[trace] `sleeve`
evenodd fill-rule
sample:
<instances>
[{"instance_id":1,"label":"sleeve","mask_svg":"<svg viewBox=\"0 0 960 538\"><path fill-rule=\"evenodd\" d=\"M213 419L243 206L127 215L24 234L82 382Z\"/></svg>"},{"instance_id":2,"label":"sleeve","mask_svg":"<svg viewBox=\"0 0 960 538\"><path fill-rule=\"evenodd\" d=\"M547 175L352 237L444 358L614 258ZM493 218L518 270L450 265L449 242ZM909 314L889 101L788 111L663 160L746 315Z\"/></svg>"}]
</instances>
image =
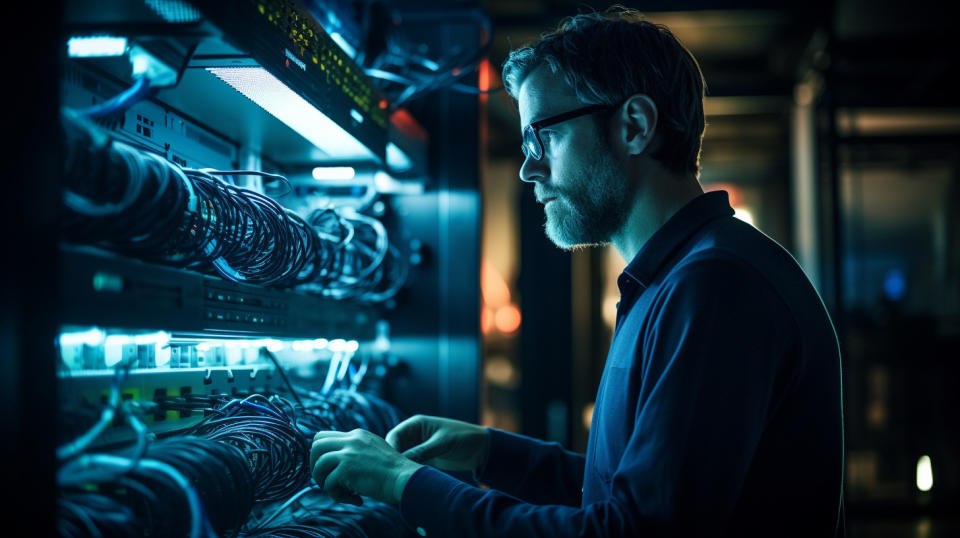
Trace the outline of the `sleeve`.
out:
<instances>
[{"instance_id":1,"label":"sleeve","mask_svg":"<svg viewBox=\"0 0 960 538\"><path fill-rule=\"evenodd\" d=\"M531 503L580 506L585 460L583 456L566 450L556 443L548 443L524 436L490 428L490 450L485 467L477 473L477 481Z\"/></svg>"},{"instance_id":2,"label":"sleeve","mask_svg":"<svg viewBox=\"0 0 960 538\"><path fill-rule=\"evenodd\" d=\"M506 493L471 487L431 468L422 468L412 476L403 493L400 506L404 518L423 536L497 537L619 537L720 535L728 524L767 419L778 352L790 335L784 325L785 306L769 285L733 263L700 265L688 268L663 290L663 301L653 310L655 328L640 337L645 370L634 415L634 426L619 464L610 479L610 497L584 507L528 504Z\"/></svg>"}]
</instances>

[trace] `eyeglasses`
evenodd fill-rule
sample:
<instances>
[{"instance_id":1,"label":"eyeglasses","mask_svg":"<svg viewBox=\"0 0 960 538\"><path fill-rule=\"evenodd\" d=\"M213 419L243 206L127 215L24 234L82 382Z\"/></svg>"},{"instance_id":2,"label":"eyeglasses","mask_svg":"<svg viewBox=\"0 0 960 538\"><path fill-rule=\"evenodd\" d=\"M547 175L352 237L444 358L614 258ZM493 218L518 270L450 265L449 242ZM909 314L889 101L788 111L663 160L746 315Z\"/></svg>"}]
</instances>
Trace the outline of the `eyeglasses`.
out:
<instances>
[{"instance_id":1,"label":"eyeglasses","mask_svg":"<svg viewBox=\"0 0 960 538\"><path fill-rule=\"evenodd\" d=\"M584 107L563 113L541 120L532 123L526 126L523 130L523 143L521 147L523 153L525 157L532 157L536 160L540 160L543 156L544 151L542 141L539 132L542 128L573 119L581 116L614 109L617 105L589 105Z\"/></svg>"}]
</instances>

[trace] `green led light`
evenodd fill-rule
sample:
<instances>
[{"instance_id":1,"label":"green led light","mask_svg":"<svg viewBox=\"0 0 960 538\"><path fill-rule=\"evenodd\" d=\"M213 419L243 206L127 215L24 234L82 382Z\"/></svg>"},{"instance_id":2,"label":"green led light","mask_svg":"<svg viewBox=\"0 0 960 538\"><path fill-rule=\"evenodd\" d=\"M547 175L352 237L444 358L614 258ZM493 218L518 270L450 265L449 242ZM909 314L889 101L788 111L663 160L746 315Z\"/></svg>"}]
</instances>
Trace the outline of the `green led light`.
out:
<instances>
[{"instance_id":1,"label":"green led light","mask_svg":"<svg viewBox=\"0 0 960 538\"><path fill-rule=\"evenodd\" d=\"M92 283L94 291L113 292L118 293L123 291L123 278L120 276L115 274L99 271L94 274Z\"/></svg>"}]
</instances>

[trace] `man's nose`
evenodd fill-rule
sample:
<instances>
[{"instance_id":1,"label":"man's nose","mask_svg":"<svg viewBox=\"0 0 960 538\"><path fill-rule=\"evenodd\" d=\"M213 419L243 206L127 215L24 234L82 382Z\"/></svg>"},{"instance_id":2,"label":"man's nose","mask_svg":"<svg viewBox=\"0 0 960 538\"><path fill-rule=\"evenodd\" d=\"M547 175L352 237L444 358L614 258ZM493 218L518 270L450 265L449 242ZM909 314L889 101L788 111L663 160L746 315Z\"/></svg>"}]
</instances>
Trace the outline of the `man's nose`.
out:
<instances>
[{"instance_id":1,"label":"man's nose","mask_svg":"<svg viewBox=\"0 0 960 538\"><path fill-rule=\"evenodd\" d=\"M533 183L545 181L549 174L549 168L546 163L546 159L537 160L528 155L525 159L520 169L519 174L520 180L524 182Z\"/></svg>"}]
</instances>

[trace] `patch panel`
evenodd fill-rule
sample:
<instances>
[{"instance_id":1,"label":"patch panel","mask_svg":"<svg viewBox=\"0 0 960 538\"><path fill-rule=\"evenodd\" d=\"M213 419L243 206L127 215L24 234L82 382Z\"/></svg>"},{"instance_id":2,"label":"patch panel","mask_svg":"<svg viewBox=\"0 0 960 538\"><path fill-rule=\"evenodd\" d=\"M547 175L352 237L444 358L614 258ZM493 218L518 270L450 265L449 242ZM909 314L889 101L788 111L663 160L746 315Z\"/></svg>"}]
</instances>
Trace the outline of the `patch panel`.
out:
<instances>
[{"instance_id":1,"label":"patch panel","mask_svg":"<svg viewBox=\"0 0 960 538\"><path fill-rule=\"evenodd\" d=\"M275 392L283 383L273 368L266 366L194 368L163 371L150 370L130 372L120 388L121 401L146 402L158 403L170 398L185 397L190 394L207 395L223 394L242 397L254 393ZM65 409L98 409L108 401L110 381L114 375L112 370L74 372L60 375L60 399ZM143 417L144 422L151 432L161 435L190 427L202 419L203 414L186 410L157 410ZM98 440L98 444L107 445L132 441L136 437L118 415L113 427L105 431Z\"/></svg>"},{"instance_id":2,"label":"patch panel","mask_svg":"<svg viewBox=\"0 0 960 538\"><path fill-rule=\"evenodd\" d=\"M62 250L63 266L70 269L61 274L61 290L72 298L63 302L62 323L74 325L141 329L145 327L159 327L171 332L223 334L239 336L314 338L318 335L335 335L354 340L371 340L375 335L375 324L378 314L374 307L340 302L304 294L224 281L215 277L124 258L90 247L65 246ZM193 367L190 356L179 361L186 367ZM88 359L99 365L97 355Z\"/></svg>"}]
</instances>

